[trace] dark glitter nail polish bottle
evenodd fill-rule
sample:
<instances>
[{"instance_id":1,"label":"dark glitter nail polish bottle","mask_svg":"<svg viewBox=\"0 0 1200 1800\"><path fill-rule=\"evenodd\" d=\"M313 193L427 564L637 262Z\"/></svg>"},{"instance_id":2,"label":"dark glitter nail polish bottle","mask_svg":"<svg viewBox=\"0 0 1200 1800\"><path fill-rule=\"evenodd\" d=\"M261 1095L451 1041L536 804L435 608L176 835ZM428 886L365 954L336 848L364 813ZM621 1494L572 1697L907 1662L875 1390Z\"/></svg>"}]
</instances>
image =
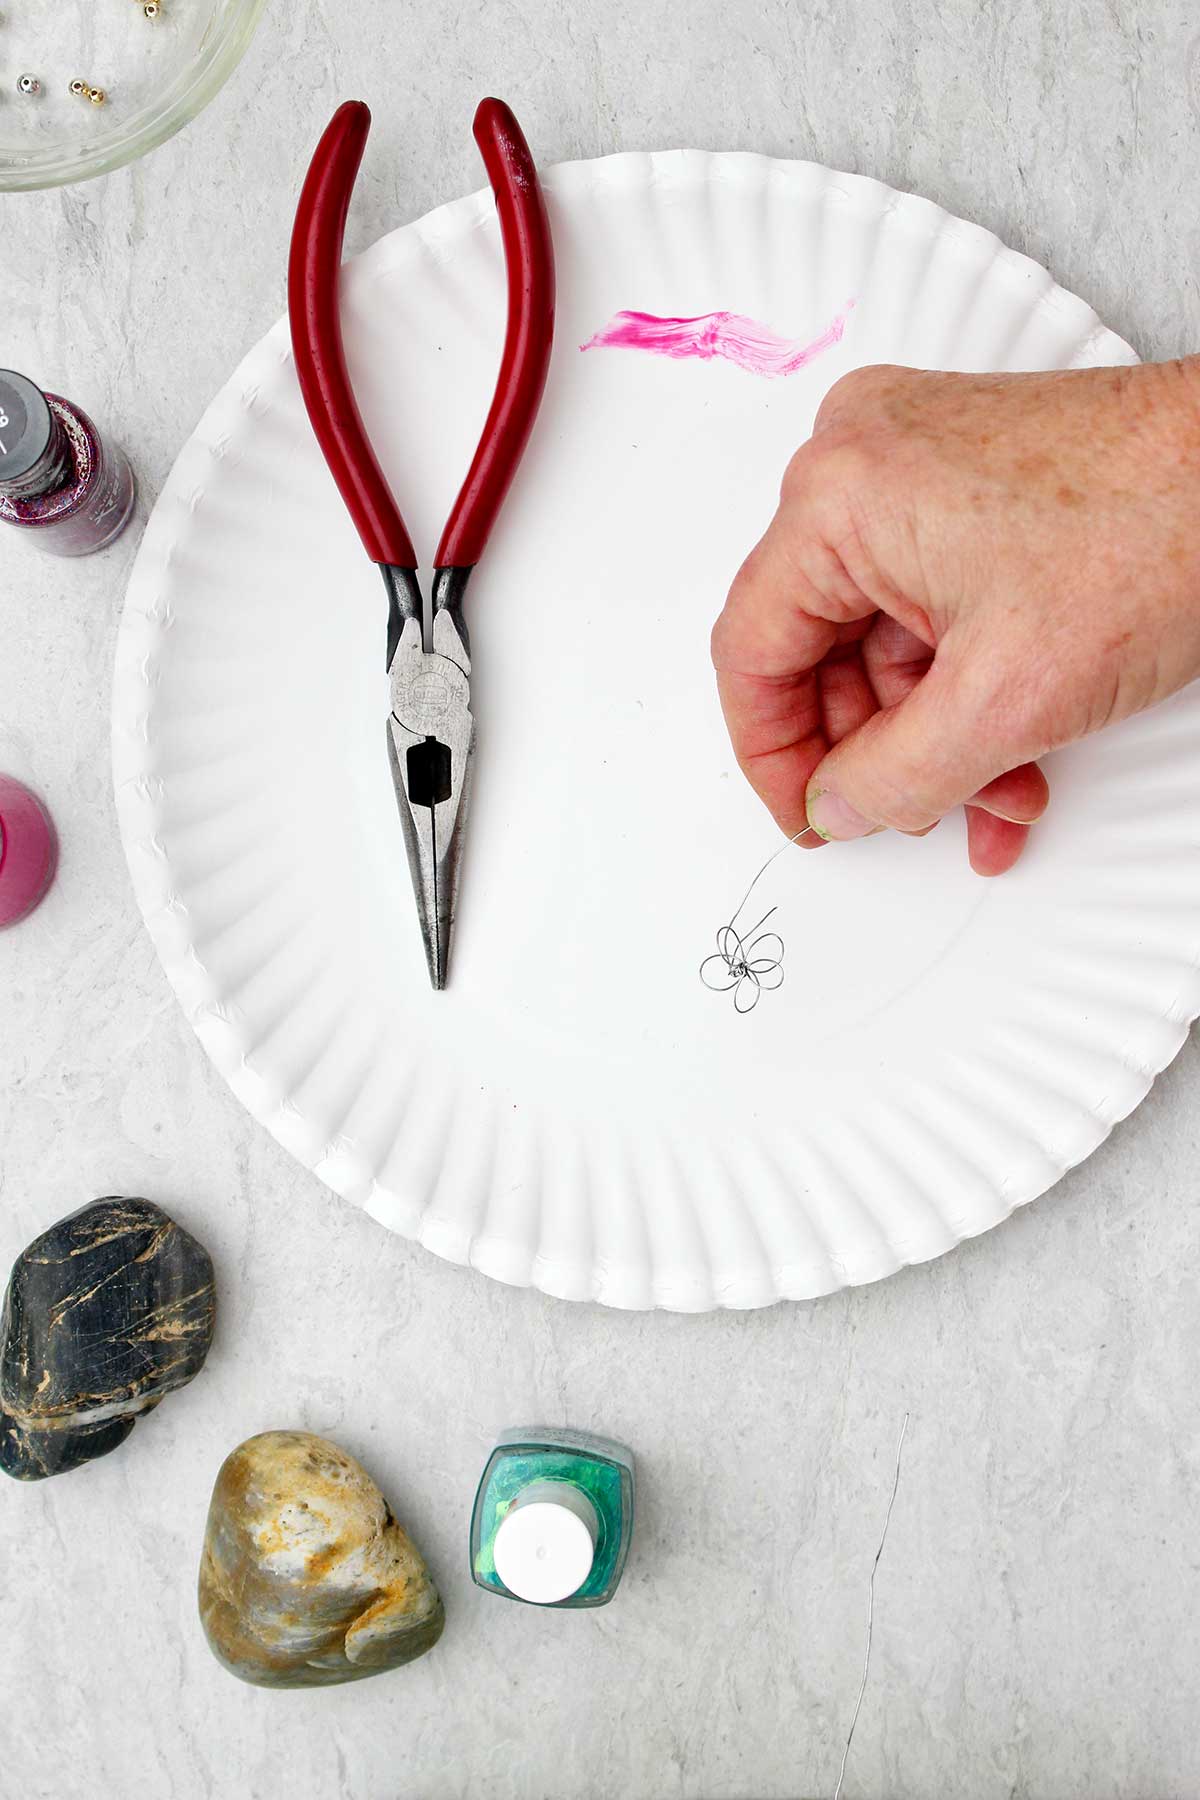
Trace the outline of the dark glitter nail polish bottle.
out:
<instances>
[{"instance_id":1,"label":"dark glitter nail polish bottle","mask_svg":"<svg viewBox=\"0 0 1200 1800\"><path fill-rule=\"evenodd\" d=\"M104 548L118 536L132 516L135 494L133 473L123 453L102 439L90 419L70 402L43 392L22 375L0 369L0 521L25 529L43 550L61 556L81 556Z\"/></svg>"}]
</instances>

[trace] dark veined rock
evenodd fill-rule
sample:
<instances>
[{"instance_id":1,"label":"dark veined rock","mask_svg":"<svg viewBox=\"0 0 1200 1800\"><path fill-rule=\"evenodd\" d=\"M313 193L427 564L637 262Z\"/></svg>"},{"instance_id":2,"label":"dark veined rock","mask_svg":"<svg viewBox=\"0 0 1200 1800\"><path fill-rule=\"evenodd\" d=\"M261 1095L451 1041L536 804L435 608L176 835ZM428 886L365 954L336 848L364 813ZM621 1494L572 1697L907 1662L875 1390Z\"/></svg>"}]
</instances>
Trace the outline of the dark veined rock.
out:
<instances>
[{"instance_id":1,"label":"dark veined rock","mask_svg":"<svg viewBox=\"0 0 1200 1800\"><path fill-rule=\"evenodd\" d=\"M316 1687L359 1679L401 1666L431 1649L443 1632L443 1605L422 1557L395 1518L375 1482L355 1460L329 1441L301 1431L272 1431L250 1438L229 1455L218 1474L211 1502L199 1578L199 1609L210 1647L227 1670L250 1684L278 1688Z\"/></svg>"},{"instance_id":2,"label":"dark veined rock","mask_svg":"<svg viewBox=\"0 0 1200 1800\"><path fill-rule=\"evenodd\" d=\"M55 1224L27 1247L13 1266L0 1323L0 1467L14 1479L35 1480L73 1469L116 1448L131 1433L137 1418L194 1377L203 1365L214 1332L215 1294L212 1262L204 1248L157 1206L142 1198L107 1197L94 1201Z\"/></svg>"}]
</instances>

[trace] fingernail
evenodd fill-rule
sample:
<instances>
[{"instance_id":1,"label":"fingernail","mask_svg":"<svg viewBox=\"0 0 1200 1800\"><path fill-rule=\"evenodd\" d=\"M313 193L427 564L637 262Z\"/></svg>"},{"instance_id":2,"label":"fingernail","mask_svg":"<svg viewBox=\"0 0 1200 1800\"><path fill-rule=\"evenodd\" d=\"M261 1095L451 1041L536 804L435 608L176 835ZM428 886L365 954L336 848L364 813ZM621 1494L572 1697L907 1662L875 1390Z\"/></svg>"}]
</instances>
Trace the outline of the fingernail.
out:
<instances>
[{"instance_id":1,"label":"fingernail","mask_svg":"<svg viewBox=\"0 0 1200 1800\"><path fill-rule=\"evenodd\" d=\"M822 838L828 841L844 841L859 838L878 829L835 793L817 790L807 800L807 813L809 825Z\"/></svg>"},{"instance_id":2,"label":"fingernail","mask_svg":"<svg viewBox=\"0 0 1200 1800\"><path fill-rule=\"evenodd\" d=\"M986 806L975 806L975 810L983 811L1003 821L1019 825L1030 825L1038 821L1024 817L1020 817L1003 811L994 805L990 804ZM969 807L974 802L966 802Z\"/></svg>"}]
</instances>

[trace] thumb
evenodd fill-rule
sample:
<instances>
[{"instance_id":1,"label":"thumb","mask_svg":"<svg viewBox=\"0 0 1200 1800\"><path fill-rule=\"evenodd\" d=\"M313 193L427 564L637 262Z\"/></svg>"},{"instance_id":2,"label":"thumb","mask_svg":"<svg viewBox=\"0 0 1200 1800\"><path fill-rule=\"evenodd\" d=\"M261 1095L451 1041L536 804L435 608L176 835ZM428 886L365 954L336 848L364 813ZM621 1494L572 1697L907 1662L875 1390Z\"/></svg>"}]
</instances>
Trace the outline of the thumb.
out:
<instances>
[{"instance_id":1,"label":"thumb","mask_svg":"<svg viewBox=\"0 0 1200 1800\"><path fill-rule=\"evenodd\" d=\"M995 716L994 709L972 699L962 674L936 662L900 703L878 712L840 742L814 770L805 793L809 825L824 839L853 839L888 826L907 833L924 830L1020 761L984 721Z\"/></svg>"}]
</instances>

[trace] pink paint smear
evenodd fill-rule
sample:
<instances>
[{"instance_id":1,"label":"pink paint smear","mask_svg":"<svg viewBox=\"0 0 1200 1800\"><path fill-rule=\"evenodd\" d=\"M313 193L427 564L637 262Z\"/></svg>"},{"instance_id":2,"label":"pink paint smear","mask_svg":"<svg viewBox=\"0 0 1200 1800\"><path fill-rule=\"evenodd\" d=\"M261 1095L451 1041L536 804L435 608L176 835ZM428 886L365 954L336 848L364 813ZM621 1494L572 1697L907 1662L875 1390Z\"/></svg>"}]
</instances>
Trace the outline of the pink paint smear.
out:
<instances>
[{"instance_id":1,"label":"pink paint smear","mask_svg":"<svg viewBox=\"0 0 1200 1800\"><path fill-rule=\"evenodd\" d=\"M724 311L690 318L663 317L636 311L619 311L600 332L579 348L583 351L604 347L636 349L674 358L725 359L752 374L770 377L786 376L799 371L841 340L853 304L852 300L819 337L807 342L785 338L752 318Z\"/></svg>"}]
</instances>

